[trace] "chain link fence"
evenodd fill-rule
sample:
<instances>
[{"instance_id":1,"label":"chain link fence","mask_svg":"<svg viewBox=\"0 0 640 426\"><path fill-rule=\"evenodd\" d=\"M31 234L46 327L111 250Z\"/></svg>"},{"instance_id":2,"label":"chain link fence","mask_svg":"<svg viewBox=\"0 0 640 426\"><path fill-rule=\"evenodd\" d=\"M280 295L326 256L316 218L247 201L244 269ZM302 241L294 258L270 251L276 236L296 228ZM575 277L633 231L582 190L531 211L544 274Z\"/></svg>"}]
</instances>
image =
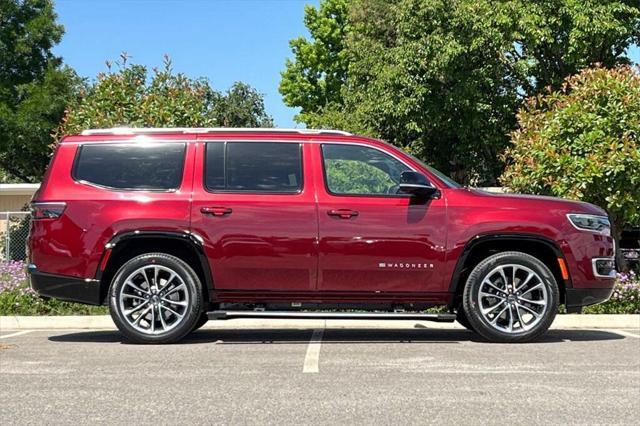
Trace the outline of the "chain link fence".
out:
<instances>
[{"instance_id":1,"label":"chain link fence","mask_svg":"<svg viewBox=\"0 0 640 426\"><path fill-rule=\"evenodd\" d=\"M26 260L26 247L31 217L29 212L21 211L19 212L0 212L0 258L2 261L21 260Z\"/></svg>"}]
</instances>

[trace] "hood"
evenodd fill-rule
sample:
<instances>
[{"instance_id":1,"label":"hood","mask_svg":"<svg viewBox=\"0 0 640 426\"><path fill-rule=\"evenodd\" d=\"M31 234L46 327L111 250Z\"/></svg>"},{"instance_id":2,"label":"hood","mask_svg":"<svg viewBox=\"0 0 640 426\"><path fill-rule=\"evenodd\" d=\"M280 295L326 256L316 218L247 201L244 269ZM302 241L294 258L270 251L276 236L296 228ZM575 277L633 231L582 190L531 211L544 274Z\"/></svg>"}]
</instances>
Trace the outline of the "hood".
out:
<instances>
[{"instance_id":1,"label":"hood","mask_svg":"<svg viewBox=\"0 0 640 426\"><path fill-rule=\"evenodd\" d=\"M560 198L556 197L526 194L517 194L495 193L477 189L464 189L474 196L484 198L496 203L502 203L516 207L531 208L548 208L552 206L555 209L563 209L570 213L581 213L607 216L607 212L598 206L585 202Z\"/></svg>"}]
</instances>

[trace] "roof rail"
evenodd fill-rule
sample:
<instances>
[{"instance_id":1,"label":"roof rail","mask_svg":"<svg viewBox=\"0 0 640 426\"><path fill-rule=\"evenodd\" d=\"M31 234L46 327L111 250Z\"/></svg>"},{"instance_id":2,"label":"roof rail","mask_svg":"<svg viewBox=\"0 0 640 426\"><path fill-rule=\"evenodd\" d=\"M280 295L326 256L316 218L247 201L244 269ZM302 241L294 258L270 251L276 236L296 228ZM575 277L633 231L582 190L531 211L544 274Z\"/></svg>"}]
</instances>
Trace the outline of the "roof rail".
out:
<instances>
[{"instance_id":1,"label":"roof rail","mask_svg":"<svg viewBox=\"0 0 640 426\"><path fill-rule=\"evenodd\" d=\"M321 129L301 129L279 128L226 128L222 127L216 128L143 128L121 127L113 127L115 128L95 129L89 129L82 131L81 135L124 135L143 134L166 133L184 134L203 133L230 133L255 132L278 133L315 134L331 134L349 136L353 134L339 130Z\"/></svg>"}]
</instances>

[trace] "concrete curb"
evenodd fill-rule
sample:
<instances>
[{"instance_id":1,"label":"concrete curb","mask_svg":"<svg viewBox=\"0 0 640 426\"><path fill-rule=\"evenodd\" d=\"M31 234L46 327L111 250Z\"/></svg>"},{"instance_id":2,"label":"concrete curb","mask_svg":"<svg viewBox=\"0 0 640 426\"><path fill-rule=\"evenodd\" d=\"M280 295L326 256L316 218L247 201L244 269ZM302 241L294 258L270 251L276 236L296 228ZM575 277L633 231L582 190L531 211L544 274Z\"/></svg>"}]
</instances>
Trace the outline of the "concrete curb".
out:
<instances>
[{"instance_id":1,"label":"concrete curb","mask_svg":"<svg viewBox=\"0 0 640 426\"><path fill-rule=\"evenodd\" d=\"M220 321L210 321L202 328L209 329L309 329L319 328L342 329L360 329L365 328L396 329L419 328L442 329L459 329L464 328L457 323L440 323L424 321L386 320L323 320L253 319L235 319ZM110 316L106 315L99 316L0 316L0 330L73 329L116 329ZM558 315L552 325L551 329L596 329L625 328L640 329L640 315L614 315L602 314L600 315Z\"/></svg>"}]
</instances>

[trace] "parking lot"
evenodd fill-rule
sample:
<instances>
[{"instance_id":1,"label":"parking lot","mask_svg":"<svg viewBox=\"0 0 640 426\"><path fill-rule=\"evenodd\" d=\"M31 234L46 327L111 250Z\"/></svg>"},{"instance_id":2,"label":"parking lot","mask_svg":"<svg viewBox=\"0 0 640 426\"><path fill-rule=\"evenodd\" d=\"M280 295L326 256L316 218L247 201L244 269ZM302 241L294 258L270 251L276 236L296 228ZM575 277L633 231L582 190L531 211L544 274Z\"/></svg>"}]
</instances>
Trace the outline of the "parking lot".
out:
<instances>
[{"instance_id":1,"label":"parking lot","mask_svg":"<svg viewBox=\"0 0 640 426\"><path fill-rule=\"evenodd\" d=\"M636 329L616 330L550 330L544 339L534 344L508 345L483 343L472 333L458 328L430 328L418 322L410 329L203 329L179 344L163 346L139 346L122 343L120 334L112 330L1 331L0 336L0 416L3 424L108 422L113 423L170 424L252 423L267 424L372 424L460 424L537 423L549 424L580 423L636 424L640 414L640 331Z\"/></svg>"}]
</instances>

